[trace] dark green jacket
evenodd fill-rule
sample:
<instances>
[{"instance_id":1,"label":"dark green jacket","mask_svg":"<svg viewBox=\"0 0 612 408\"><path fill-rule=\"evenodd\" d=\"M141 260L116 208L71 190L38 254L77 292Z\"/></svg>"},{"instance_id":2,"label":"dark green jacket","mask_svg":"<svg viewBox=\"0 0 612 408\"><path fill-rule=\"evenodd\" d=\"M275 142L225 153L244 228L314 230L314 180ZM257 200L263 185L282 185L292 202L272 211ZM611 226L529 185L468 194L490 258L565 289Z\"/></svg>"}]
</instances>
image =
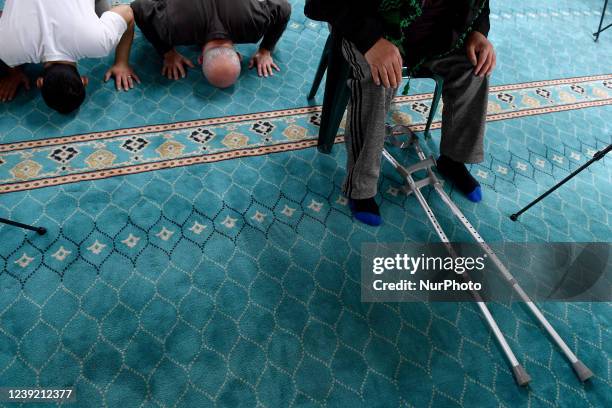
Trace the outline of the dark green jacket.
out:
<instances>
[{"instance_id":1,"label":"dark green jacket","mask_svg":"<svg viewBox=\"0 0 612 408\"><path fill-rule=\"evenodd\" d=\"M306 0L305 15L316 20L329 22L340 36L354 43L361 52L365 54L377 40L383 37L396 37L401 28L388 22L390 16L382 16L380 9L382 0ZM450 0L453 4L455 16L453 30L455 34L455 41L470 28L487 36L490 28L489 15L489 0ZM453 44L449 43L448 48L452 48ZM478 17L474 18L480 10Z\"/></svg>"}]
</instances>

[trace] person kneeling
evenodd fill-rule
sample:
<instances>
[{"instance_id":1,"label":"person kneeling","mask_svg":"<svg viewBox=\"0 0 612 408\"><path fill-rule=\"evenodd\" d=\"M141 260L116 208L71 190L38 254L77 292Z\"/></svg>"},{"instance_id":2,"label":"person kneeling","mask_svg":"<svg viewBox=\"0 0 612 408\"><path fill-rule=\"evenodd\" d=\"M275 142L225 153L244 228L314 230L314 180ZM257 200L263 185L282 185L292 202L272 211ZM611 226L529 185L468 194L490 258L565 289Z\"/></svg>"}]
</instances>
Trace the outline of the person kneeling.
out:
<instances>
[{"instance_id":1,"label":"person kneeling","mask_svg":"<svg viewBox=\"0 0 612 408\"><path fill-rule=\"evenodd\" d=\"M273 70L281 71L272 58L272 51L284 32L291 14L291 7L287 0L136 0L131 4L137 25L163 59L162 74L169 79L177 80L186 77L187 67L194 68L193 62L179 53L174 47L181 45L194 45L203 47L199 61L202 65L202 72L211 85L220 88L228 88L236 82L240 74L242 57L234 48L234 44L256 43L261 40L258 51L254 54L249 63L249 68L256 68L259 76L267 77L273 75Z\"/></svg>"},{"instance_id":2,"label":"person kneeling","mask_svg":"<svg viewBox=\"0 0 612 408\"><path fill-rule=\"evenodd\" d=\"M68 114L79 108L85 98L85 89L89 79L80 75L77 66L77 60L89 57L93 58L106 57L116 46L116 56L114 65L106 72L105 81L114 76L117 89L130 89L138 78L128 64L129 51L134 35L133 14L130 7L125 5L118 6L111 9L109 0L74 0L69 2L58 0L7 0L4 11L0 19L0 36L3 40L0 49L0 91L0 101L5 102L12 100L20 86L29 89L30 83L22 68L26 63L43 63L43 73L36 81L46 105L62 114Z\"/></svg>"}]
</instances>

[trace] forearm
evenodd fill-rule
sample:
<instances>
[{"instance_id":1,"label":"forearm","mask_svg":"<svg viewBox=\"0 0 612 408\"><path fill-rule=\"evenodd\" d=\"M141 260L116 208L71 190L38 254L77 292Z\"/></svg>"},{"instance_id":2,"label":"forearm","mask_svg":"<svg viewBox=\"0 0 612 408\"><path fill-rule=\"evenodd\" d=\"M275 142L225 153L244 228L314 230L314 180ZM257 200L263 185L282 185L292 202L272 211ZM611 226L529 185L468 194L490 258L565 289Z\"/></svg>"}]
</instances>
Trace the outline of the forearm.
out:
<instances>
[{"instance_id":1,"label":"forearm","mask_svg":"<svg viewBox=\"0 0 612 408\"><path fill-rule=\"evenodd\" d=\"M281 34L276 33L272 34L271 33L267 33L262 40L260 44L260 50L262 50L273 51L278 41L279 41L283 31L284 31L284 27L283 30L279 33Z\"/></svg>"},{"instance_id":2,"label":"forearm","mask_svg":"<svg viewBox=\"0 0 612 408\"><path fill-rule=\"evenodd\" d=\"M274 2L275 6L271 12L271 18L272 22L260 44L260 49L271 51L273 51L276 45L280 39L286 28L290 19L291 13L291 5L285 0Z\"/></svg>"},{"instance_id":3,"label":"forearm","mask_svg":"<svg viewBox=\"0 0 612 408\"><path fill-rule=\"evenodd\" d=\"M284 22L271 27L265 35L260 44L260 49L268 50L269 51L273 51L276 45L280 39L286 28L288 21Z\"/></svg>"},{"instance_id":4,"label":"forearm","mask_svg":"<svg viewBox=\"0 0 612 408\"><path fill-rule=\"evenodd\" d=\"M129 64L129 60L131 49L133 42L135 29L135 25L133 21L128 25L127 29L124 33L116 49L115 56L115 64Z\"/></svg>"}]
</instances>

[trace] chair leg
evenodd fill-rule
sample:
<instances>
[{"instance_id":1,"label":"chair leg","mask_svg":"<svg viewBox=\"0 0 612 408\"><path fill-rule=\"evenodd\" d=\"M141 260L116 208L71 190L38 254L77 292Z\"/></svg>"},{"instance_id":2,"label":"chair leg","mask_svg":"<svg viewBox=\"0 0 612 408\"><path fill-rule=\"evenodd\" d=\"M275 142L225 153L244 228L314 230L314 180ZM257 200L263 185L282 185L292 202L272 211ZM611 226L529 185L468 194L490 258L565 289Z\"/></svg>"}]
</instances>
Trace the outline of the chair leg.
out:
<instances>
[{"instance_id":1,"label":"chair leg","mask_svg":"<svg viewBox=\"0 0 612 408\"><path fill-rule=\"evenodd\" d=\"M438 108L439 102L441 98L442 94L443 86L443 77L434 77L436 84L429 115L425 130L424 135L426 139L431 139L430 128Z\"/></svg>"},{"instance_id":2,"label":"chair leg","mask_svg":"<svg viewBox=\"0 0 612 408\"><path fill-rule=\"evenodd\" d=\"M328 67L329 59L329 54L331 46L331 34L327 39L323 50L319 65L316 72L315 77L308 96L308 100L312 100L316 95L323 77Z\"/></svg>"},{"instance_id":3,"label":"chair leg","mask_svg":"<svg viewBox=\"0 0 612 408\"><path fill-rule=\"evenodd\" d=\"M323 153L331 153L339 127L347 107L350 97L350 90L347 85L350 69L348 63L341 61L334 61L334 68L328 72L329 81L326 85L326 89L324 99L321 117L321 125L319 130L318 145L318 149Z\"/></svg>"},{"instance_id":4,"label":"chair leg","mask_svg":"<svg viewBox=\"0 0 612 408\"><path fill-rule=\"evenodd\" d=\"M329 54L327 74L327 78L323 100L318 140L318 148L320 152L327 153L331 153L340 124L350 98L350 90L346 84L350 74L350 65L347 63L342 54L341 43L332 31L329 42Z\"/></svg>"}]
</instances>

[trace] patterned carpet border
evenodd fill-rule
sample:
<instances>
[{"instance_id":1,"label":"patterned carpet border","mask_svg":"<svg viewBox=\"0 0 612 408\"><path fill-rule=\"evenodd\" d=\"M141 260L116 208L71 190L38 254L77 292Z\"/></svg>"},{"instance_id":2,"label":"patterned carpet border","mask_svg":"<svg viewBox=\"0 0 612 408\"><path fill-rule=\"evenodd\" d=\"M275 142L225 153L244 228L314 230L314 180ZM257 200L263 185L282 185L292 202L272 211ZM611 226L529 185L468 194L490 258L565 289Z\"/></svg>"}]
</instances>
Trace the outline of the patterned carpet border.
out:
<instances>
[{"instance_id":1,"label":"patterned carpet border","mask_svg":"<svg viewBox=\"0 0 612 408\"><path fill-rule=\"evenodd\" d=\"M320 124L320 106L308 107L150 126L0 145L0 194L159 170L309 148L316 145L317 128ZM491 87L489 97L487 121L496 121L608 105L612 105L612 74L532 82ZM392 117L394 122L410 125L416 131L421 131L429 114L431 94L397 97ZM432 128L440 128L439 112Z\"/></svg>"},{"instance_id":2,"label":"patterned carpet border","mask_svg":"<svg viewBox=\"0 0 612 408\"><path fill-rule=\"evenodd\" d=\"M196 127L217 125L235 122L272 118L320 112L322 106L315 106L239 115L155 125L140 127L119 129L115 130L82 134L64 137L52 138L14 143L0 144L0 153L4 152L69 143L106 139L121 136L182 129ZM510 84L489 87L491 94L503 91L572 84L583 82L612 80L612 73L603 75L588 76ZM425 93L415 95L399 96L394 100L397 102L408 102L432 99L432 93Z\"/></svg>"}]
</instances>

